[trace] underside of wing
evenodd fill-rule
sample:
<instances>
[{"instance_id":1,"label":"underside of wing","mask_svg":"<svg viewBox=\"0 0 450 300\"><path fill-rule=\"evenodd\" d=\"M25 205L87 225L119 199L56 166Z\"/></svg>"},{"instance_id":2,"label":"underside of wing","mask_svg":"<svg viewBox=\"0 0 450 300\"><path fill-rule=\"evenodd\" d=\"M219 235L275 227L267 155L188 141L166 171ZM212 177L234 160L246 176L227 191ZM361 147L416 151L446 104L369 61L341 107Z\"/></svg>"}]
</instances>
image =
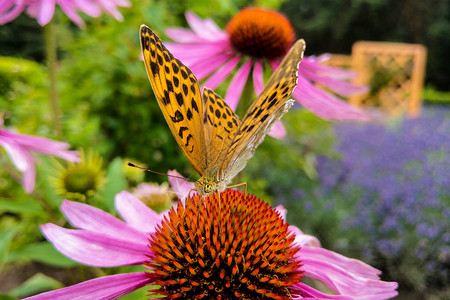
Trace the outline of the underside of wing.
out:
<instances>
[{"instance_id":1,"label":"underside of wing","mask_svg":"<svg viewBox=\"0 0 450 300\"><path fill-rule=\"evenodd\" d=\"M240 125L240 122L238 117L223 99L212 90L205 87L203 90L202 101L203 99L203 119L205 142L208 147L205 148L208 168L215 167L224 160L227 154L227 151Z\"/></svg>"},{"instance_id":2,"label":"underside of wing","mask_svg":"<svg viewBox=\"0 0 450 300\"><path fill-rule=\"evenodd\" d=\"M202 176L206 169L206 157L201 153L205 148L205 144L202 120L202 114L203 110L201 100L198 82L196 78L189 69L171 54L149 27L142 25L140 29L140 34L141 46L146 69L150 82L164 116L172 133L180 147L189 161L199 174Z\"/></svg>"},{"instance_id":3,"label":"underside of wing","mask_svg":"<svg viewBox=\"0 0 450 300\"><path fill-rule=\"evenodd\" d=\"M249 109L242 121L241 125L232 142L222 166L219 171L219 176L226 180L230 180L245 167L246 164L253 154L256 148L263 140L267 133L274 124L277 121L285 114L294 102L289 99L294 89L297 85L299 64L303 57L303 53L305 49L305 44L304 40L298 40L294 45L270 78L260 96Z\"/></svg>"}]
</instances>

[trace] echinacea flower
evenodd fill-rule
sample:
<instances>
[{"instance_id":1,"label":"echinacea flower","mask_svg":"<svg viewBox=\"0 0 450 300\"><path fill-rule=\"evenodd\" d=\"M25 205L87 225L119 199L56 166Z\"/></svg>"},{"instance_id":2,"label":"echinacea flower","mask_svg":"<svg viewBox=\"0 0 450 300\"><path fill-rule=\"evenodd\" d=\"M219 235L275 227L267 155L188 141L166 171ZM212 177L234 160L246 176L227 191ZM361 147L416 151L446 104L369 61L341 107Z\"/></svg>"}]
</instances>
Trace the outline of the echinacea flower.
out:
<instances>
[{"instance_id":1,"label":"echinacea flower","mask_svg":"<svg viewBox=\"0 0 450 300\"><path fill-rule=\"evenodd\" d=\"M31 193L34 189L36 176L36 171L34 163L36 159L32 152L37 152L48 155L59 157L68 161L75 162L79 161L78 152L66 150L71 146L68 144L41 137L14 133L3 128L3 120L0 116L0 144L5 150L14 166L23 174L23 178L22 183L27 193Z\"/></svg>"},{"instance_id":2,"label":"echinacea flower","mask_svg":"<svg viewBox=\"0 0 450 300\"><path fill-rule=\"evenodd\" d=\"M161 185L156 183L148 183L144 182L139 184L133 191L133 195L136 197L150 208L157 212L161 212L168 209L172 206L172 200L176 200L176 196L174 192L170 188L167 182L162 183Z\"/></svg>"},{"instance_id":3,"label":"echinacea flower","mask_svg":"<svg viewBox=\"0 0 450 300\"><path fill-rule=\"evenodd\" d=\"M58 4L67 16L80 27L84 27L85 24L77 12L80 11L92 17L99 17L103 11L111 15L118 20L122 21L123 17L117 9L117 7L128 7L132 4L127 0L83 0L81 1L75 0L7 0L0 2L0 25L7 23L13 20L21 14L25 9L29 16L36 18L39 24L43 26L49 23L53 16L56 4Z\"/></svg>"},{"instance_id":4,"label":"echinacea flower","mask_svg":"<svg viewBox=\"0 0 450 300\"><path fill-rule=\"evenodd\" d=\"M99 154L96 153L91 150L87 154L83 151L81 151L81 160L77 163L71 163L64 165L58 162L55 162L56 171L51 178L51 183L55 188L57 193L67 199L85 202L95 195L98 190L106 181L104 177L105 173L102 167L102 159Z\"/></svg>"},{"instance_id":5,"label":"echinacea flower","mask_svg":"<svg viewBox=\"0 0 450 300\"><path fill-rule=\"evenodd\" d=\"M283 57L295 41L295 33L288 19L278 12L256 8L248 8L241 11L229 22L225 31L221 30L211 19L202 20L192 12L187 12L186 17L191 29L177 28L166 29L166 34L176 43L164 43L173 54L190 68L199 80L203 80L203 86L214 89L225 81L234 69L236 71L229 84L225 98L230 107L235 110L250 75L256 96L262 91L264 85L263 74L265 69L270 68L274 70L278 67ZM303 106L320 117L329 120L368 120L368 115L362 111L342 101L332 94L316 86L318 84L337 94L346 97L367 91L367 87L348 83L356 74L352 71L326 66L320 64L327 56L313 57L305 57L300 64L298 85L293 94L293 98ZM271 132L274 137L282 137L285 131L280 122Z\"/></svg>"},{"instance_id":6,"label":"echinacea flower","mask_svg":"<svg viewBox=\"0 0 450 300\"><path fill-rule=\"evenodd\" d=\"M131 194L125 191L116 195L116 208L124 222L103 211L85 204L64 200L62 210L69 221L76 229L66 229L53 224L43 224L42 230L47 239L61 252L72 259L84 264L100 267L109 267L141 264L146 270L142 272L118 274L98 278L57 290L40 294L26 299L71 299L75 298L96 299L114 299L145 286L149 286L149 293L172 299L299 299L307 298L346 299L386 299L396 296L397 283L381 281L378 276L380 272L358 260L350 259L320 247L316 238L304 234L297 228L287 224L279 213L264 202L254 196L230 190L220 194L220 203L216 193L201 199L197 194L187 200L184 205L180 203L162 217L151 210ZM321 292L301 280L306 276L319 280L335 294L331 295Z\"/></svg>"}]
</instances>

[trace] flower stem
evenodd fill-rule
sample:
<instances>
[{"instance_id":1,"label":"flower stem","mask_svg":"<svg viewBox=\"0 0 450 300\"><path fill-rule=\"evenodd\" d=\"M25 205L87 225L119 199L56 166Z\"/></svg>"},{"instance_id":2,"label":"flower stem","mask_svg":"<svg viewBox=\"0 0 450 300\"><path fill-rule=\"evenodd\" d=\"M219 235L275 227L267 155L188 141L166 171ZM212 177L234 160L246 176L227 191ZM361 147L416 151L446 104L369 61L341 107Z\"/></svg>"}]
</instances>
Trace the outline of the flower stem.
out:
<instances>
[{"instance_id":1,"label":"flower stem","mask_svg":"<svg viewBox=\"0 0 450 300\"><path fill-rule=\"evenodd\" d=\"M53 22L51 20L44 28L45 43L46 49L46 54L47 64L49 75L49 83L50 103L52 115L53 126L56 132L56 134L60 139L62 136L62 130L60 117L61 115L57 89L57 50L56 39L55 39Z\"/></svg>"}]
</instances>

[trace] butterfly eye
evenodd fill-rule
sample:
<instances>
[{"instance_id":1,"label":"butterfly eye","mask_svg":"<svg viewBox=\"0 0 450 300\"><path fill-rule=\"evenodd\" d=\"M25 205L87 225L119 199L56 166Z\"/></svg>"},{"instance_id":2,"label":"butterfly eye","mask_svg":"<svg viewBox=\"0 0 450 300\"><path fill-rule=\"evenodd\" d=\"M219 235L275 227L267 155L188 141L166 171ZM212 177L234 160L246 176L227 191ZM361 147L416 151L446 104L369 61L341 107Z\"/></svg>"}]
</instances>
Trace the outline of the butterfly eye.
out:
<instances>
[{"instance_id":1,"label":"butterfly eye","mask_svg":"<svg viewBox=\"0 0 450 300\"><path fill-rule=\"evenodd\" d=\"M204 192L206 193L210 193L212 190L212 185L208 184L205 184L204 187Z\"/></svg>"}]
</instances>

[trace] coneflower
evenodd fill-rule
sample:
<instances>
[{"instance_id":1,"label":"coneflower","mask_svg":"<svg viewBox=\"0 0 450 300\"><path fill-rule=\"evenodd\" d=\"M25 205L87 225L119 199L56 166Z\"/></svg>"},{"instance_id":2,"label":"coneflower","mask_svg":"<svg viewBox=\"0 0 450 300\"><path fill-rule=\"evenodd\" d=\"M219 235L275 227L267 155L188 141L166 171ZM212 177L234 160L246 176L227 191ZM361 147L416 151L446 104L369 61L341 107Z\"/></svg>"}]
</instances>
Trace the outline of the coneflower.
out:
<instances>
[{"instance_id":1,"label":"coneflower","mask_svg":"<svg viewBox=\"0 0 450 300\"><path fill-rule=\"evenodd\" d=\"M294 29L286 17L275 11L257 8L247 8L242 10L229 21L225 31L221 30L211 19L202 20L192 12L186 13L186 18L192 30L181 28L168 28L165 33L175 42L165 44L174 55L189 67L205 87L215 89L224 82L235 71L227 89L225 99L232 109L236 109L247 81L250 77L256 96L262 91L264 84L264 75L276 69L284 56L296 39ZM305 56L299 67L299 83L292 96L300 104L318 116L328 120L365 120L369 118L366 113L340 100L335 94L345 97L368 91L366 86L356 85L349 82L356 74L351 71L327 66L320 64L326 57ZM286 132L280 122L271 130L271 136L282 138Z\"/></svg>"},{"instance_id":2,"label":"coneflower","mask_svg":"<svg viewBox=\"0 0 450 300\"><path fill-rule=\"evenodd\" d=\"M379 271L357 260L350 259L319 247L318 241L313 237L304 234L297 228L287 224L280 213L256 197L232 190L222 192L220 205L217 193L202 199L196 194L162 216L154 212L128 192L122 192L116 196L116 209L125 221L120 220L96 208L78 202L64 201L61 209L71 224L78 229L65 229L53 224L43 224L42 230L47 239L62 253L75 260L88 265L106 267L141 264L145 268L143 272L112 275L94 279L72 286L34 296L26 299L53 299L58 298L115 299L142 287L157 284L158 288L148 288L150 293L164 296L169 299L285 299L320 298L371 299L386 299L396 296L397 282L382 282L378 277ZM334 295L327 295L301 281L304 275L320 281L333 291ZM203 202L198 211L199 200Z\"/></svg>"}]
</instances>

